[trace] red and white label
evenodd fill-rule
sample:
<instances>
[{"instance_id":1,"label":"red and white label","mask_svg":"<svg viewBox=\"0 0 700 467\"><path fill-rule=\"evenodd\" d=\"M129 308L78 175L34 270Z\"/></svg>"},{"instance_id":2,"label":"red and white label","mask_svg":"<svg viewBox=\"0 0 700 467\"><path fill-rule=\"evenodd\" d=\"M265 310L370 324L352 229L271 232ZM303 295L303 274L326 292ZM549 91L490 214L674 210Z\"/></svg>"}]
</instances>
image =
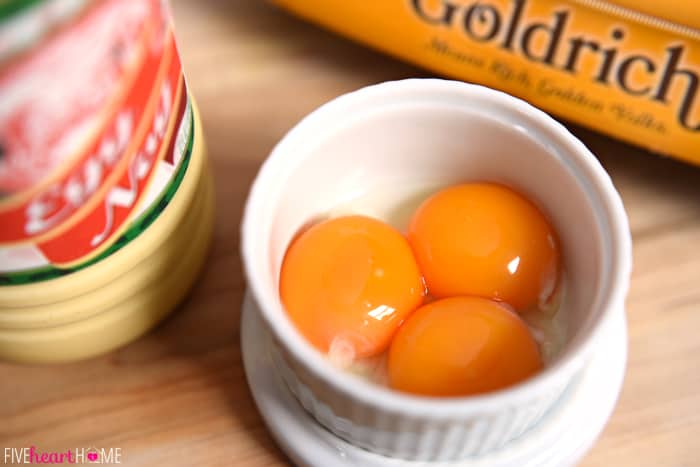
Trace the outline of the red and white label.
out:
<instances>
[{"instance_id":1,"label":"red and white label","mask_svg":"<svg viewBox=\"0 0 700 467\"><path fill-rule=\"evenodd\" d=\"M103 0L90 7L80 18L0 71L0 150L0 249L32 247L39 250L49 263L62 264L74 262L109 244L123 228L141 202L159 157L163 157L175 136L173 129L183 114L186 97L180 63L167 14L159 0Z\"/></svg>"}]
</instances>

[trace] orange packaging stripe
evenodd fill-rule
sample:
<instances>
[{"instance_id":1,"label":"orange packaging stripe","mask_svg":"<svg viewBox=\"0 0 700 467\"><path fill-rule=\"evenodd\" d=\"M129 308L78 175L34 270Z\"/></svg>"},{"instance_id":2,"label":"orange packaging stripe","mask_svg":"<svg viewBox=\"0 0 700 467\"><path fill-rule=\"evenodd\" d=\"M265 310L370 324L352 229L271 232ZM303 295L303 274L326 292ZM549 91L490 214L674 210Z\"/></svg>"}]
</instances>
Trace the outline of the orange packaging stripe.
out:
<instances>
[{"instance_id":1,"label":"orange packaging stripe","mask_svg":"<svg viewBox=\"0 0 700 467\"><path fill-rule=\"evenodd\" d=\"M593 0L390 0L371 2L352 2L344 0L274 0L278 4L304 18L371 46L448 76L489 86L520 97L549 112L658 153L671 155L700 165L700 30L696 2L678 0L663 2L663 6L682 5L684 9L665 15L657 11L663 7L660 2L620 0L615 3ZM643 5L645 14L621 7L628 4ZM685 15L683 23L671 23Z\"/></svg>"}]
</instances>

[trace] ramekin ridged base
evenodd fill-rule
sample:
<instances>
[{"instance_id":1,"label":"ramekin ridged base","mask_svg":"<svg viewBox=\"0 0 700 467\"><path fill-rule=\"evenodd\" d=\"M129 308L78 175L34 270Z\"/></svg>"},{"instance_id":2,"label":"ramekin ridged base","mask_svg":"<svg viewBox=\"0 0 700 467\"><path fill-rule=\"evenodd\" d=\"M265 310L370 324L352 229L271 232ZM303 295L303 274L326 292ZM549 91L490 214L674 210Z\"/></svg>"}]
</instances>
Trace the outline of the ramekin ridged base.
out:
<instances>
[{"instance_id":1,"label":"ramekin ridged base","mask_svg":"<svg viewBox=\"0 0 700 467\"><path fill-rule=\"evenodd\" d=\"M261 318L257 307L248 292L243 300L241 326L241 347L245 371L254 399L272 435L295 464L301 467L427 467L433 465L443 467L572 467L583 457L601 432L612 412L623 382L626 359L626 330L624 309L616 313L591 361L572 382L556 403L535 426L501 448L479 456L439 463L413 462L383 456L355 446L331 433L308 414L288 388L272 360L273 351L271 337Z\"/></svg>"}]
</instances>

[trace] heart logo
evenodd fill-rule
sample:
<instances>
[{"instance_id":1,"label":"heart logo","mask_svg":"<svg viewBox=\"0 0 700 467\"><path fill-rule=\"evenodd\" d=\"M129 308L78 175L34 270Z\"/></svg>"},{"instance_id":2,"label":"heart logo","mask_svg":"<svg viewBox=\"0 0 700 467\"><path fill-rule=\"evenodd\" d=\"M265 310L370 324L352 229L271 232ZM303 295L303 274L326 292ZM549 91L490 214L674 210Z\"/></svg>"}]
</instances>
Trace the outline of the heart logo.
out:
<instances>
[{"instance_id":1,"label":"heart logo","mask_svg":"<svg viewBox=\"0 0 700 467\"><path fill-rule=\"evenodd\" d=\"M98 457L98 453L94 452L91 452L87 454L87 457L90 462L94 462L97 461Z\"/></svg>"}]
</instances>

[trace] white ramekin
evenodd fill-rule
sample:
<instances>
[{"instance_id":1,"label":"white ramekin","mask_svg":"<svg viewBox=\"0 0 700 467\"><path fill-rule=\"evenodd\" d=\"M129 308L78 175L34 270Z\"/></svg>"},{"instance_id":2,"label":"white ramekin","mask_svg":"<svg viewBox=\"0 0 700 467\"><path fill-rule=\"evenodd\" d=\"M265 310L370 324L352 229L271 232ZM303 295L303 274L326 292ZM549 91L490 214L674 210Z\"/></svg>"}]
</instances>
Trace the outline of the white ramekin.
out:
<instances>
[{"instance_id":1,"label":"white ramekin","mask_svg":"<svg viewBox=\"0 0 700 467\"><path fill-rule=\"evenodd\" d=\"M523 101L487 88L458 82L432 79L411 79L368 87L338 98L312 112L281 140L261 169L249 195L242 225L242 254L250 290L275 341L275 361L282 376L302 405L324 426L347 441L374 452L397 458L429 461L462 459L498 448L536 424L590 358L610 317L623 312L631 265L631 243L626 213L609 176L586 147L555 120ZM548 215L560 235L568 283L562 310L569 315L569 336L564 351L542 373L515 387L476 397L443 399L420 397L398 393L337 370L298 333L284 311L278 296L279 269L289 241L303 224L367 190L402 183L456 183L471 180L491 180L509 184L532 198Z\"/></svg>"}]
</instances>

